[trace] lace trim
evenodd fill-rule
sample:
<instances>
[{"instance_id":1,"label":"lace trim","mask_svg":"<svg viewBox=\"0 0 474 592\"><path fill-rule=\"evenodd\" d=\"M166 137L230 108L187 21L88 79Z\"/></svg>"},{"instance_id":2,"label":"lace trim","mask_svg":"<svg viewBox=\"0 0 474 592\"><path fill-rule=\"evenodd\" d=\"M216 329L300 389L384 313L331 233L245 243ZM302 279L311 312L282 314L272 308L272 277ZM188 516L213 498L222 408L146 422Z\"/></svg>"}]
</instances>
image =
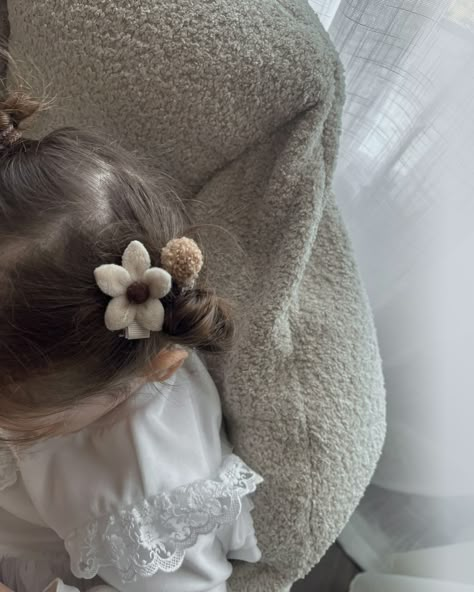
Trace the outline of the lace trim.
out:
<instances>
[{"instance_id":1,"label":"lace trim","mask_svg":"<svg viewBox=\"0 0 474 592\"><path fill-rule=\"evenodd\" d=\"M254 491L263 478L252 470L236 455L231 454L225 458L215 479L197 481L142 501L138 504L129 506L90 522L70 534L64 542L71 559L71 570L76 577L89 579L95 577L101 567L115 566L124 582L134 581L139 576L144 577L154 575L159 571L172 572L178 570L184 560L185 550L193 546L199 535L209 533L221 525L232 522L239 517L242 506L241 498Z\"/></svg>"}]
</instances>

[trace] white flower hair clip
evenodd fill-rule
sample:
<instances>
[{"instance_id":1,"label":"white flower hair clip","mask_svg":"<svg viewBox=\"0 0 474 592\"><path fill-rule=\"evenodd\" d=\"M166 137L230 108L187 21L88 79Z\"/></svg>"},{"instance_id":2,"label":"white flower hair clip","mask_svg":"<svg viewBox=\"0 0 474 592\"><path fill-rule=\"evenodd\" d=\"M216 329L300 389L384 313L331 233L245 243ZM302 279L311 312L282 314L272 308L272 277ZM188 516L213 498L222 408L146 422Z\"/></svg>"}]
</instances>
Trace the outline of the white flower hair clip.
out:
<instances>
[{"instance_id":1,"label":"white flower hair clip","mask_svg":"<svg viewBox=\"0 0 474 592\"><path fill-rule=\"evenodd\" d=\"M202 254L197 244L191 239L183 237L170 240L162 250L161 255L163 267L151 267L150 255L144 245L136 240L129 243L122 256L122 266L114 264L104 264L94 270L95 280L101 291L112 298L106 309L104 319L107 329L112 331L125 330L125 338L136 339L148 338L151 331L162 331L164 319L164 307L160 300L170 292L173 280L185 288L191 288L200 271L203 261Z\"/></svg>"}]
</instances>

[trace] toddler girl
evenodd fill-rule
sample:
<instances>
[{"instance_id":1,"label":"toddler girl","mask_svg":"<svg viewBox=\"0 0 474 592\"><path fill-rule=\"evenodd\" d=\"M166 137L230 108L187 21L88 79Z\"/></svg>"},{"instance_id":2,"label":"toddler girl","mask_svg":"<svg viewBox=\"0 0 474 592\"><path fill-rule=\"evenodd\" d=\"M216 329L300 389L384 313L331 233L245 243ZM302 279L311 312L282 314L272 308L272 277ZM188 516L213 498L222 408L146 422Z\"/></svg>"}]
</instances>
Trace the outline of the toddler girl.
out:
<instances>
[{"instance_id":1,"label":"toddler girl","mask_svg":"<svg viewBox=\"0 0 474 592\"><path fill-rule=\"evenodd\" d=\"M91 133L70 128L59 129L38 140L23 138L19 123L39 110L40 104L17 92L0 103L0 449L0 581L15 592L76 589L88 590L98 585L131 592L224 592L232 568L229 559L257 562L260 557L250 513L254 505L249 497L263 479L234 454L224 434L218 394L199 353L229 350L234 332L230 306L202 283L202 253L195 241L185 236L184 215L162 187L146 175L131 155Z\"/></svg>"}]
</instances>

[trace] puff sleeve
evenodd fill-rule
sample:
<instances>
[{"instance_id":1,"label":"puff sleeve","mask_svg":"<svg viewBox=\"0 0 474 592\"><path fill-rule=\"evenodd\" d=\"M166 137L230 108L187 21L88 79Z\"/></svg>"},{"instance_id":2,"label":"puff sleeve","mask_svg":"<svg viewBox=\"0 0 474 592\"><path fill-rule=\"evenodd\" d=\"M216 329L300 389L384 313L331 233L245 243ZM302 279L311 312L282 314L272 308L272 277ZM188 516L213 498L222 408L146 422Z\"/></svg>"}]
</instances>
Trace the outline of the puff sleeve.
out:
<instances>
[{"instance_id":1,"label":"puff sleeve","mask_svg":"<svg viewBox=\"0 0 474 592\"><path fill-rule=\"evenodd\" d=\"M25 487L41 519L62 538L71 561L71 571L76 577L89 579L98 575L118 590L142 592L165 590L172 592L224 591L226 581L232 570L228 557L254 562L260 559L251 514L253 504L249 498L263 478L233 453L223 433L220 403L215 386L197 355L193 354L169 385L149 384L130 400L121 419L110 425L93 425L79 432L40 443L19 458L19 467Z\"/></svg>"}]
</instances>

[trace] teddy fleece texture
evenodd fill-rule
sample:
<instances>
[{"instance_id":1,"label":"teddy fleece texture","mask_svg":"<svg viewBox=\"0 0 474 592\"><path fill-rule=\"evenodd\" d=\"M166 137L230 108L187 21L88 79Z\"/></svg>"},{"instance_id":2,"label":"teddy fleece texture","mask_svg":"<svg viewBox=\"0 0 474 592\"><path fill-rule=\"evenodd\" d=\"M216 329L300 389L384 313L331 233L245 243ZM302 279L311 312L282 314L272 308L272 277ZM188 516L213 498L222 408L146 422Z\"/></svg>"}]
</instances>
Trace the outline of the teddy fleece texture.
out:
<instances>
[{"instance_id":1,"label":"teddy fleece texture","mask_svg":"<svg viewBox=\"0 0 474 592\"><path fill-rule=\"evenodd\" d=\"M103 130L129 148L146 155L157 167L177 180L187 192L187 208L196 221L207 225L202 231L208 280L222 292L237 299L241 340L236 352L211 361L211 370L221 390L223 409L235 451L266 479L255 494L254 522L263 557L258 564L235 562L229 585L231 592L284 592L317 563L347 522L370 481L382 448L385 432L384 380L370 305L331 186L337 154L344 94L343 72L339 58L315 13L304 0L33 0L11 0L9 4L10 48L21 61L22 74L49 86L48 92L57 96L56 108L44 114L36 131L41 133L63 125L85 126Z\"/></svg>"}]
</instances>

